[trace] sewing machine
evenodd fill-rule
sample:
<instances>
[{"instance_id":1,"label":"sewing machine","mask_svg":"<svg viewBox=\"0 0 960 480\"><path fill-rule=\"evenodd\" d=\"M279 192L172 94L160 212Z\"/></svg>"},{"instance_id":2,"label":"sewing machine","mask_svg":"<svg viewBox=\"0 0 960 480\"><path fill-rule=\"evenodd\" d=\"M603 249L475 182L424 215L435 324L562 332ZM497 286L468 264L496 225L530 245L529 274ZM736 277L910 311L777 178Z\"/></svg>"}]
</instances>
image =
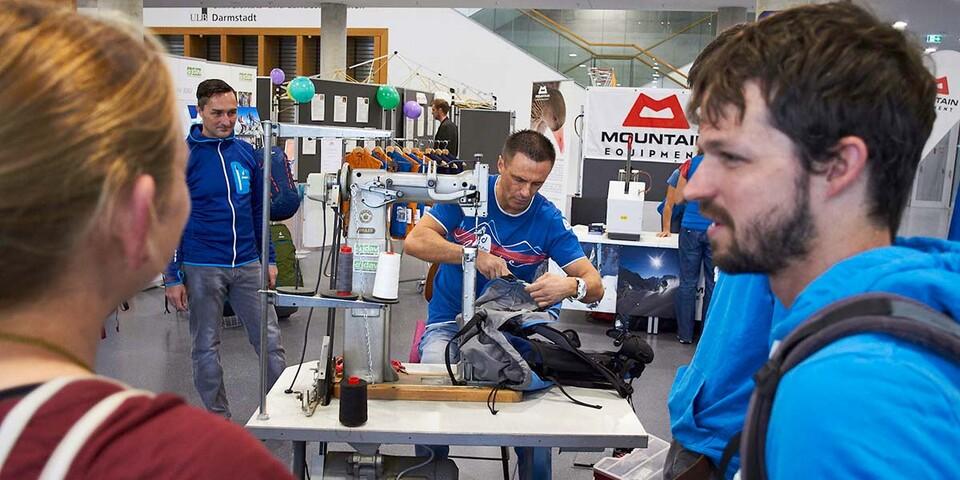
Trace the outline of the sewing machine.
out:
<instances>
[{"instance_id":1,"label":"sewing machine","mask_svg":"<svg viewBox=\"0 0 960 480\"><path fill-rule=\"evenodd\" d=\"M389 235L387 222L389 207L394 202L456 203L463 209L466 216L486 217L489 194L488 189L488 166L478 162L474 170L455 174L438 174L436 164L430 161L425 172L417 173L393 172L374 169L352 169L346 164L337 172L309 174L305 202L318 201L330 206L338 206L343 198L350 199L349 220L346 241L354 252L353 291L366 301L370 301L377 271L376 264L377 256L388 249ZM344 377L357 376L371 383L389 382L395 379L389 355L390 308L369 309L353 308L345 311L343 344L352 347L344 349ZM475 297L477 247L465 247L463 257L464 285L463 292L464 318L472 318Z\"/></svg>"}]
</instances>

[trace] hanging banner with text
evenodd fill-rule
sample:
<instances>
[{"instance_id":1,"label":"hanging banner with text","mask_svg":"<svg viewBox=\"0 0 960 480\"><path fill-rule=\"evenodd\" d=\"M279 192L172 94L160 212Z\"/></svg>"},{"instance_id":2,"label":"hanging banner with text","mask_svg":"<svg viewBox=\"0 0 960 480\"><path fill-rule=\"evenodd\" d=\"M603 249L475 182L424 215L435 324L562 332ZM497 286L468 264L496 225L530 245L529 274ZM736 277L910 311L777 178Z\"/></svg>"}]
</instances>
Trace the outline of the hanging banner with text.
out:
<instances>
[{"instance_id":1,"label":"hanging banner with text","mask_svg":"<svg viewBox=\"0 0 960 480\"><path fill-rule=\"evenodd\" d=\"M923 150L922 158L926 157L960 120L960 52L944 50L935 52L931 56L934 62L933 73L937 81L936 118L932 130Z\"/></svg>"},{"instance_id":2,"label":"hanging banner with text","mask_svg":"<svg viewBox=\"0 0 960 480\"><path fill-rule=\"evenodd\" d=\"M593 87L587 89L585 125L583 137L584 143L584 159L624 160L627 155L627 142L632 139L633 143L632 161L679 163L694 157L699 129L688 121L685 110L690 94L689 90L649 88Z\"/></svg>"}]
</instances>

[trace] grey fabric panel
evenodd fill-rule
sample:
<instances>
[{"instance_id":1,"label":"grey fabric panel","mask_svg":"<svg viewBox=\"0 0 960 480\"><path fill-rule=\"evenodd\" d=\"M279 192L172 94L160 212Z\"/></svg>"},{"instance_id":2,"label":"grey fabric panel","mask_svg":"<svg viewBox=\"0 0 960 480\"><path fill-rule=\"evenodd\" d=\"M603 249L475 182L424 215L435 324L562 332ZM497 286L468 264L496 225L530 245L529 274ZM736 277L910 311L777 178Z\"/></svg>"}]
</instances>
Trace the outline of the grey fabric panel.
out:
<instances>
[{"instance_id":1,"label":"grey fabric panel","mask_svg":"<svg viewBox=\"0 0 960 480\"><path fill-rule=\"evenodd\" d=\"M526 390L530 385L534 375L531 368L500 329L509 322L520 323L535 320L553 321L548 312L536 312L537 305L519 282L497 279L490 283L484 293L476 302L477 312L486 313L486 319L479 324L480 332L461 345L460 353L465 362L470 366L470 380L495 383L506 383L505 387L516 390Z\"/></svg>"}]
</instances>

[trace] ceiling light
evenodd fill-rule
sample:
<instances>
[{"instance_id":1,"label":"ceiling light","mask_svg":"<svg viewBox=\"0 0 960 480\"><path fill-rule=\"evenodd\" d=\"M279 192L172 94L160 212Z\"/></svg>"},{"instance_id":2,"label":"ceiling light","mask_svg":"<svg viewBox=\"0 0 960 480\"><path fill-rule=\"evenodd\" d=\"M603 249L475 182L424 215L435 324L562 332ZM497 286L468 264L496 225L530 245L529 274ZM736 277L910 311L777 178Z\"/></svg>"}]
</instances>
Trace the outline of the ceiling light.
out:
<instances>
[{"instance_id":1,"label":"ceiling light","mask_svg":"<svg viewBox=\"0 0 960 480\"><path fill-rule=\"evenodd\" d=\"M892 25L894 29L896 29L902 31L906 29L908 24L907 23L907 22L901 20L896 22Z\"/></svg>"},{"instance_id":2,"label":"ceiling light","mask_svg":"<svg viewBox=\"0 0 960 480\"><path fill-rule=\"evenodd\" d=\"M586 64L582 64L580 65L579 66L579 67L584 68L588 67L587 66Z\"/></svg>"},{"instance_id":3,"label":"ceiling light","mask_svg":"<svg viewBox=\"0 0 960 480\"><path fill-rule=\"evenodd\" d=\"M933 53L937 51L937 48L933 47L927 47L924 52L925 54L929 54Z\"/></svg>"},{"instance_id":4,"label":"ceiling light","mask_svg":"<svg viewBox=\"0 0 960 480\"><path fill-rule=\"evenodd\" d=\"M569 53L568 56L571 57L576 57L579 56L575 53Z\"/></svg>"}]
</instances>

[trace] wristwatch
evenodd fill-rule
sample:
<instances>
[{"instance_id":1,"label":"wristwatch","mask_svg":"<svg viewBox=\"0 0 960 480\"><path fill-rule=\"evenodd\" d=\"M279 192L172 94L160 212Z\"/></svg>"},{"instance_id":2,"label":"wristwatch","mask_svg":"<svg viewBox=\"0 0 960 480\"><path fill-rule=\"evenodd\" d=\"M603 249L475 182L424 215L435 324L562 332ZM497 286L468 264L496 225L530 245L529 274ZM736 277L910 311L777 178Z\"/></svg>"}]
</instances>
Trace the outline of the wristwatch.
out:
<instances>
[{"instance_id":1,"label":"wristwatch","mask_svg":"<svg viewBox=\"0 0 960 480\"><path fill-rule=\"evenodd\" d=\"M580 301L587 295L587 286L585 281L581 278L575 277L577 284L577 290L575 296L571 297L573 300Z\"/></svg>"}]
</instances>

